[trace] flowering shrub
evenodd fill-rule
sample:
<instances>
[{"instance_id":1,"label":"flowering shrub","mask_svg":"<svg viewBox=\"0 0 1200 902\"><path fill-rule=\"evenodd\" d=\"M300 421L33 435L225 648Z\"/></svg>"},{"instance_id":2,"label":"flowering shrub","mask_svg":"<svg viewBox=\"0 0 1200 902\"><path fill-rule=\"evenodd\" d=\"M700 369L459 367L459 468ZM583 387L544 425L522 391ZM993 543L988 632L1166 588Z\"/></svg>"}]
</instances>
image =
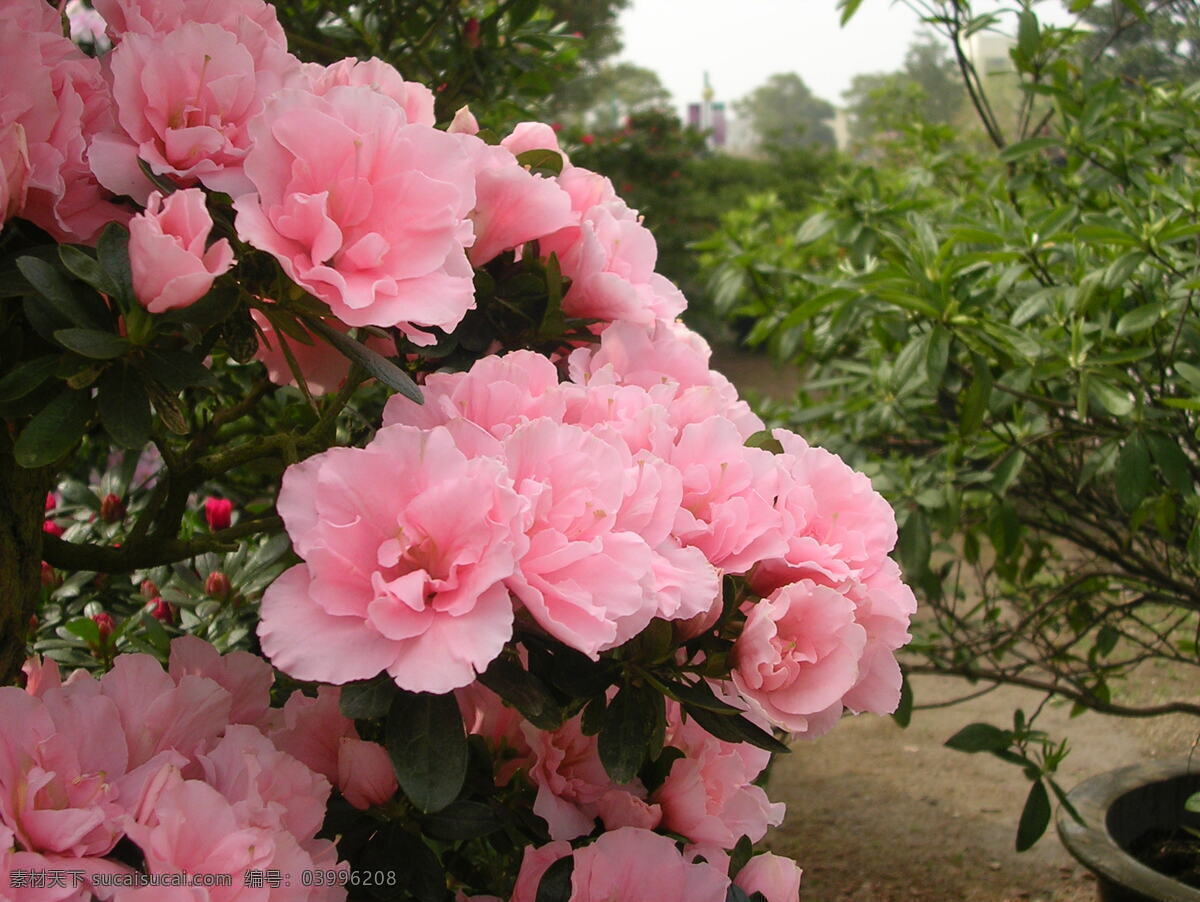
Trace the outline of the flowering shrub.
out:
<instances>
[{"instance_id":1,"label":"flowering shrub","mask_svg":"<svg viewBox=\"0 0 1200 902\"><path fill-rule=\"evenodd\" d=\"M54 52L28 61L26 103L7 69L0 92L0 136L7 135L4 246L20 308L1 321L0 412L14 441L0 449L0 478L13 499L0 546L0 587L44 602L4 612L51 662L28 664L26 690L0 689L13 730L0 761L0 867L80 869L81 882L58 898L148 899L136 881L112 891L107 874L225 873L234 886L181 889L172 899L417 898L791 900L800 880L795 864L750 851L785 814L756 783L787 732L815 738L847 711L890 712L900 700L896 659L915 603L889 556L897 536L890 508L840 459L783 430L770 434L725 378L710 370L707 344L675 320L686 300L656 269L656 241L603 176L569 163L548 126L524 122L502 139L482 131L467 109L437 128L433 94L378 60L306 65L290 54L271 7L255 0L98 1L112 48L103 68L60 36L61 22L36 0L0 0L0 22L18 21ZM54 659L95 669L60 680ZM283 886L254 886L250 873L279 873ZM128 450L94 484L112 444ZM63 102L67 64L81 103Z\"/></svg>"}]
</instances>

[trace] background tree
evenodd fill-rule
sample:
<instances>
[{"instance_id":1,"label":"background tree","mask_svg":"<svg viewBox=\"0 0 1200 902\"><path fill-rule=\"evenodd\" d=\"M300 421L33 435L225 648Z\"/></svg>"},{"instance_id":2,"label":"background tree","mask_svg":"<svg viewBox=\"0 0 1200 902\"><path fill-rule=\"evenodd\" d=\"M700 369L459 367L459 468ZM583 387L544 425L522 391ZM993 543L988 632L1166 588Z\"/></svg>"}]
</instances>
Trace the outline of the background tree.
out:
<instances>
[{"instance_id":1,"label":"background tree","mask_svg":"<svg viewBox=\"0 0 1200 902\"><path fill-rule=\"evenodd\" d=\"M800 76L794 73L773 74L765 83L734 104L736 112L750 123L764 148L794 149L804 147L833 147L837 144L830 123L836 112L832 104L814 95Z\"/></svg>"},{"instance_id":2,"label":"background tree","mask_svg":"<svg viewBox=\"0 0 1200 902\"><path fill-rule=\"evenodd\" d=\"M620 128L631 114L646 112L652 110L670 110L671 96L655 72L628 62L604 62L597 67L565 82L551 100L548 110L550 116L565 124L589 131L611 131Z\"/></svg>"},{"instance_id":3,"label":"background tree","mask_svg":"<svg viewBox=\"0 0 1200 902\"><path fill-rule=\"evenodd\" d=\"M1131 79L1177 78L1185 80L1200 78L1200 5L1194 0L1164 0L1160 3L1147 5L1144 18L1121 2L1096 3L1081 11L1081 20L1090 30L1081 48L1103 65Z\"/></svg>"}]
</instances>

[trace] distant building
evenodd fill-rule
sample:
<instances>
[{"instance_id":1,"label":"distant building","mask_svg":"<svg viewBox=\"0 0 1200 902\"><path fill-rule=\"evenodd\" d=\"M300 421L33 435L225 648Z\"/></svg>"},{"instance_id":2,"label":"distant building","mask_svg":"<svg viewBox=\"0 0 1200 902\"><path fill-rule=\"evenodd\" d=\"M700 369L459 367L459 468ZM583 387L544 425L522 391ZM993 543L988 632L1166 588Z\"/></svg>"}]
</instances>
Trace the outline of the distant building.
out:
<instances>
[{"instance_id":1,"label":"distant building","mask_svg":"<svg viewBox=\"0 0 1200 902\"><path fill-rule=\"evenodd\" d=\"M1007 35L992 32L978 31L971 35L965 43L964 49L968 58L982 78L1013 73L1015 69L1009 50L1015 45L1015 39Z\"/></svg>"}]
</instances>

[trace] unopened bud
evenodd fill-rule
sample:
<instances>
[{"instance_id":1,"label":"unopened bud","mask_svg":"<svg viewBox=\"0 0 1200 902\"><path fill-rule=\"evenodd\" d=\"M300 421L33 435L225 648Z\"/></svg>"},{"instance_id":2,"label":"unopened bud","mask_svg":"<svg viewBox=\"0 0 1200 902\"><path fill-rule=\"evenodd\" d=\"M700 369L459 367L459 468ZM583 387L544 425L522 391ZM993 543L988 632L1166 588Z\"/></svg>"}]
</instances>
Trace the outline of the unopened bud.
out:
<instances>
[{"instance_id":1,"label":"unopened bud","mask_svg":"<svg viewBox=\"0 0 1200 902\"><path fill-rule=\"evenodd\" d=\"M113 493L109 493L102 500L100 510L100 516L103 521L107 523L116 523L124 519L126 512L126 505L123 499Z\"/></svg>"},{"instance_id":2,"label":"unopened bud","mask_svg":"<svg viewBox=\"0 0 1200 902\"><path fill-rule=\"evenodd\" d=\"M44 504L45 511L50 511L55 509L57 503L55 495L53 492L47 492Z\"/></svg>"},{"instance_id":3,"label":"unopened bud","mask_svg":"<svg viewBox=\"0 0 1200 902\"><path fill-rule=\"evenodd\" d=\"M463 39L466 46L472 49L479 48L481 41L480 35L481 29L479 20L475 17L471 17L465 22L463 33Z\"/></svg>"},{"instance_id":4,"label":"unopened bud","mask_svg":"<svg viewBox=\"0 0 1200 902\"><path fill-rule=\"evenodd\" d=\"M157 597L150 600L147 604L147 609L154 618L164 623L171 623L174 621L175 613L174 607L168 603L161 597Z\"/></svg>"},{"instance_id":5,"label":"unopened bud","mask_svg":"<svg viewBox=\"0 0 1200 902\"><path fill-rule=\"evenodd\" d=\"M205 593L212 598L224 601L227 600L233 588L227 575L221 571L217 570L210 573L207 578L205 584Z\"/></svg>"},{"instance_id":6,"label":"unopened bud","mask_svg":"<svg viewBox=\"0 0 1200 902\"><path fill-rule=\"evenodd\" d=\"M144 579L139 586L139 592L145 599L152 600L160 596L160 592L159 587L150 579Z\"/></svg>"},{"instance_id":7,"label":"unopened bud","mask_svg":"<svg viewBox=\"0 0 1200 902\"><path fill-rule=\"evenodd\" d=\"M101 612L91 616L91 618L97 625L101 644L106 643L115 628L115 624L111 616L106 612Z\"/></svg>"},{"instance_id":8,"label":"unopened bud","mask_svg":"<svg viewBox=\"0 0 1200 902\"><path fill-rule=\"evenodd\" d=\"M41 586L48 588L55 588L59 583L58 576L53 567L43 560L41 563Z\"/></svg>"},{"instance_id":9,"label":"unopened bud","mask_svg":"<svg viewBox=\"0 0 1200 902\"><path fill-rule=\"evenodd\" d=\"M225 499L213 497L208 497L205 501L205 516L209 529L214 532L228 528L231 524L233 505L229 499Z\"/></svg>"}]
</instances>

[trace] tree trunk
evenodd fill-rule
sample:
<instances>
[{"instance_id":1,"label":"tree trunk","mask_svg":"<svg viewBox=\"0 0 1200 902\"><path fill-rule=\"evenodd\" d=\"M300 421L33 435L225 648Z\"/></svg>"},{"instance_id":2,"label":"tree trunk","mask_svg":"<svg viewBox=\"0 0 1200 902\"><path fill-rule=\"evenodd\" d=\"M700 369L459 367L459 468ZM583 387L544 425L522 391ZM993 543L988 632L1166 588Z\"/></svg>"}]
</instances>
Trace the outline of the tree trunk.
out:
<instances>
[{"instance_id":1,"label":"tree trunk","mask_svg":"<svg viewBox=\"0 0 1200 902\"><path fill-rule=\"evenodd\" d=\"M42 530L45 497L52 484L53 472L50 468L24 469L14 461L6 435L0 435L0 686L16 683L26 656L26 643L31 617L36 613L41 593Z\"/></svg>"}]
</instances>

